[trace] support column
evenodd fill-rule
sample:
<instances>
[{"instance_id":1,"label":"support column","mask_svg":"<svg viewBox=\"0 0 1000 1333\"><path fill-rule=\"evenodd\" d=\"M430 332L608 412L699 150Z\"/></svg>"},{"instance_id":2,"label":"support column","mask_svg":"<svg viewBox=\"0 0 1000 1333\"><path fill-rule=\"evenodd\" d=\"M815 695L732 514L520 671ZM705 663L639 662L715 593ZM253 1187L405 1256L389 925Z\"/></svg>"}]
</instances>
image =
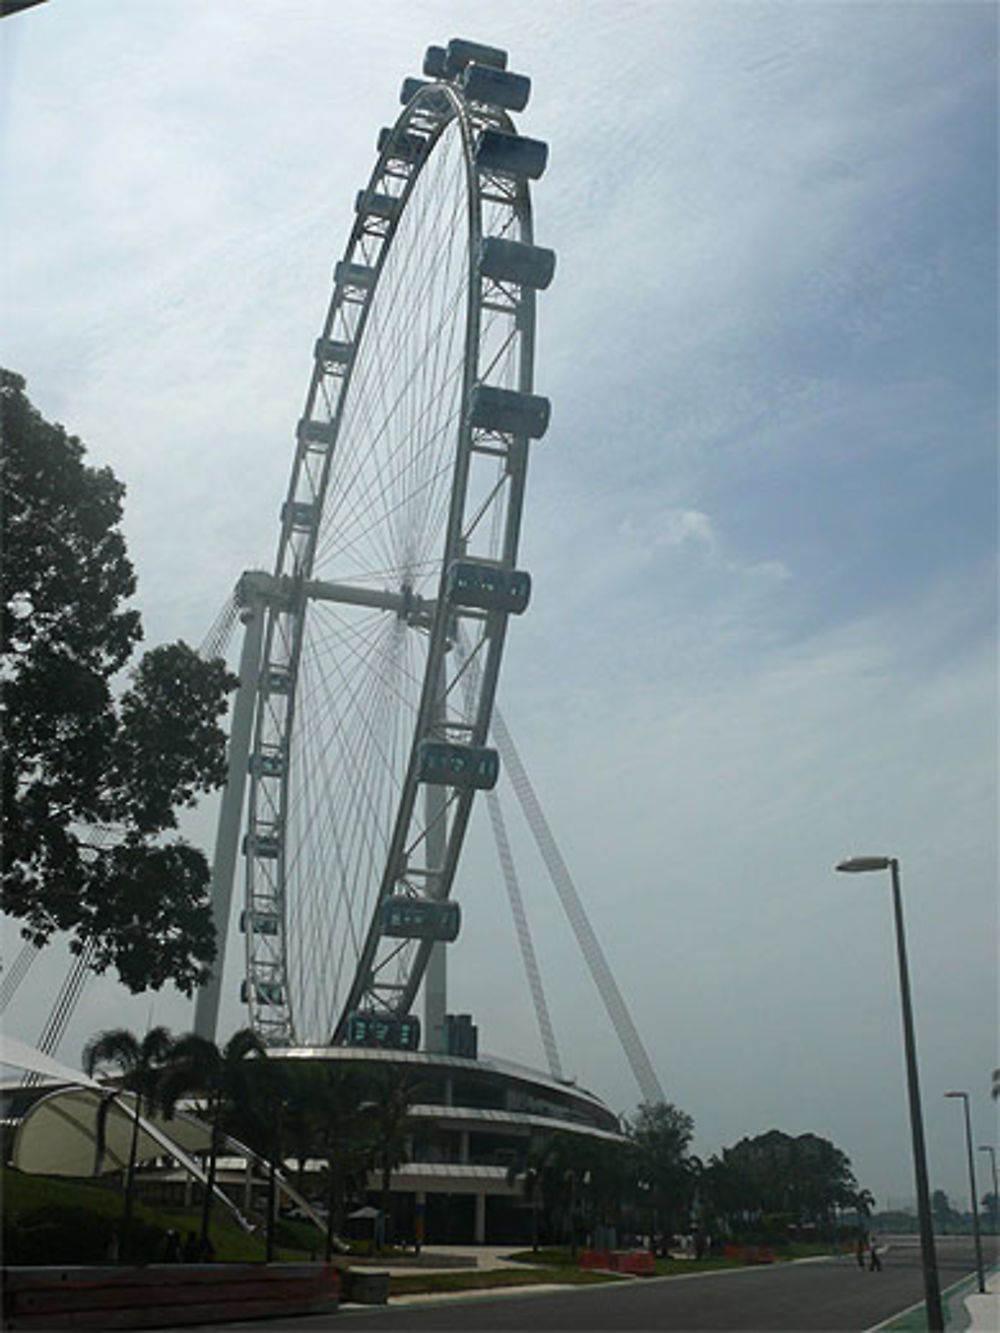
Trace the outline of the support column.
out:
<instances>
[{"instance_id":1,"label":"support column","mask_svg":"<svg viewBox=\"0 0 1000 1333\"><path fill-rule=\"evenodd\" d=\"M446 943L437 940L431 948L423 982L424 996L424 1047L426 1051L439 1054L446 1053L445 1016L447 1008L447 972ZM443 867L447 848L446 825L447 791L444 786L428 783L425 788L425 813L427 828L425 843L427 867L435 869ZM430 729L433 734L436 725L444 716L444 663L442 659L438 676L436 692L437 699L431 720ZM439 897L440 887L436 877L428 877L427 885L429 895L435 898Z\"/></svg>"},{"instance_id":2,"label":"support column","mask_svg":"<svg viewBox=\"0 0 1000 1333\"><path fill-rule=\"evenodd\" d=\"M475 1244L484 1246L486 1238L486 1193L476 1193L475 1198Z\"/></svg>"},{"instance_id":3,"label":"support column","mask_svg":"<svg viewBox=\"0 0 1000 1333\"><path fill-rule=\"evenodd\" d=\"M264 622L264 603L258 596L247 604L241 615L245 630L238 672L240 683L234 705L229 747L227 778L218 820L211 881L211 900L217 952L209 979L197 992L193 1030L198 1035L215 1042L231 910L232 895L257 689ZM244 588L249 576L244 576L240 587Z\"/></svg>"}]
</instances>

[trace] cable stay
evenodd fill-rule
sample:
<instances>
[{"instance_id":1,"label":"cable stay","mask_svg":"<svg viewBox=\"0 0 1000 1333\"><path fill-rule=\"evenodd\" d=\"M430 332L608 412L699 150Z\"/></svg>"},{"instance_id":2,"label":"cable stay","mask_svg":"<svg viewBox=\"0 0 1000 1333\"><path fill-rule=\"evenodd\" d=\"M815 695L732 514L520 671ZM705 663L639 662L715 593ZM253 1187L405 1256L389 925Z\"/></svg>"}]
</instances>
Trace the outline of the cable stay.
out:
<instances>
[{"instance_id":1,"label":"cable stay","mask_svg":"<svg viewBox=\"0 0 1000 1333\"><path fill-rule=\"evenodd\" d=\"M526 975L548 1067L553 1078L559 1080L564 1078L536 955L501 805L495 789L486 793L487 807ZM459 627L457 644L464 660L464 690L471 699L478 686L478 663L470 656L467 638Z\"/></svg>"},{"instance_id":2,"label":"cable stay","mask_svg":"<svg viewBox=\"0 0 1000 1333\"><path fill-rule=\"evenodd\" d=\"M236 588L230 593L199 647L198 655L206 661L225 656L234 631L239 622L241 609Z\"/></svg>"},{"instance_id":3,"label":"cable stay","mask_svg":"<svg viewBox=\"0 0 1000 1333\"><path fill-rule=\"evenodd\" d=\"M93 940L88 940L71 964L36 1047L42 1054L53 1056L61 1042L81 996L97 946ZM21 1087L35 1086L43 1076L35 1071L28 1071L21 1079Z\"/></svg>"},{"instance_id":4,"label":"cable stay","mask_svg":"<svg viewBox=\"0 0 1000 1333\"><path fill-rule=\"evenodd\" d=\"M491 790L487 795L487 806L526 974L549 1070L554 1079L561 1080L563 1075L543 986L501 808L496 792Z\"/></svg>"},{"instance_id":5,"label":"cable stay","mask_svg":"<svg viewBox=\"0 0 1000 1333\"><path fill-rule=\"evenodd\" d=\"M588 967L625 1054L644 1100L648 1103L664 1102L666 1097L637 1031L580 899L572 878L558 847L507 727L498 709L494 706L491 729L506 772Z\"/></svg>"},{"instance_id":6,"label":"cable stay","mask_svg":"<svg viewBox=\"0 0 1000 1333\"><path fill-rule=\"evenodd\" d=\"M90 972L97 946L92 938L85 941L70 963L55 1001L40 1035L36 1048L44 1055L54 1056L77 1007ZM4 1010L13 998L40 949L29 940L22 947L0 989L0 1013ZM117 826L100 824L91 826L93 841L89 846L92 853L121 836ZM21 1086L35 1086L42 1076L29 1071L21 1080Z\"/></svg>"},{"instance_id":7,"label":"cable stay","mask_svg":"<svg viewBox=\"0 0 1000 1333\"><path fill-rule=\"evenodd\" d=\"M0 1013L4 1012L16 994L40 951L37 945L30 940L25 940L0 983Z\"/></svg>"}]
</instances>

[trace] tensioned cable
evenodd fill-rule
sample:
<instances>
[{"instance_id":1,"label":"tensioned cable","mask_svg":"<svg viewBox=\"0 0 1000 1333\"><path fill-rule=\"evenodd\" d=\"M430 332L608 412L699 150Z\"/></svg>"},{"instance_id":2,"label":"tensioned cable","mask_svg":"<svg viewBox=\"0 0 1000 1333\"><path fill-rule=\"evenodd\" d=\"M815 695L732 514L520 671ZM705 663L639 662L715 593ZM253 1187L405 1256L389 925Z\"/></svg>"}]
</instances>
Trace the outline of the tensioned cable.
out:
<instances>
[{"instance_id":1,"label":"tensioned cable","mask_svg":"<svg viewBox=\"0 0 1000 1333\"><path fill-rule=\"evenodd\" d=\"M218 657L224 657L236 625L239 620L240 609L234 590L228 597L198 649L198 655L205 660L211 660Z\"/></svg>"},{"instance_id":2,"label":"tensioned cable","mask_svg":"<svg viewBox=\"0 0 1000 1333\"><path fill-rule=\"evenodd\" d=\"M33 963L40 953L39 947L30 940L25 940L0 983L0 1013L4 1012L27 975Z\"/></svg>"},{"instance_id":3,"label":"tensioned cable","mask_svg":"<svg viewBox=\"0 0 1000 1333\"><path fill-rule=\"evenodd\" d=\"M37 1049L44 1055L53 1056L56 1052L82 993L96 949L96 942L92 939L87 939L80 953L73 961L65 977L51 1012L37 1044ZM26 1071L21 1080L21 1087L36 1086L44 1076L36 1071Z\"/></svg>"},{"instance_id":4,"label":"tensioned cable","mask_svg":"<svg viewBox=\"0 0 1000 1333\"><path fill-rule=\"evenodd\" d=\"M562 1079L562 1069L549 1010L522 894L497 789L486 792L486 804L520 950L542 1043L549 1069L554 1079ZM472 674L479 669L473 662L468 678L467 690L472 691ZM459 646L463 653L467 651L466 637L459 633Z\"/></svg>"}]
</instances>

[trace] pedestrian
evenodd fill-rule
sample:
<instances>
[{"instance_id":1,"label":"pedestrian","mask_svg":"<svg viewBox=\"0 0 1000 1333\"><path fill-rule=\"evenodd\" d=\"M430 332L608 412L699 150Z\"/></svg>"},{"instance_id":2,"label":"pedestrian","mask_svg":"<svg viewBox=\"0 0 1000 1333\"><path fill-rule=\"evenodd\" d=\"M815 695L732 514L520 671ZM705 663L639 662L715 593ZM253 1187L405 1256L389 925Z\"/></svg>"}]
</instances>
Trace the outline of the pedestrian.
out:
<instances>
[{"instance_id":1,"label":"pedestrian","mask_svg":"<svg viewBox=\"0 0 1000 1333\"><path fill-rule=\"evenodd\" d=\"M199 1241L197 1233L193 1229L189 1229L186 1234L182 1251L182 1258L184 1263L196 1263L199 1259Z\"/></svg>"},{"instance_id":2,"label":"pedestrian","mask_svg":"<svg viewBox=\"0 0 1000 1333\"><path fill-rule=\"evenodd\" d=\"M859 1232L856 1247L856 1253L857 1263L860 1269L864 1270L866 1266L866 1240L864 1232Z\"/></svg>"},{"instance_id":3,"label":"pedestrian","mask_svg":"<svg viewBox=\"0 0 1000 1333\"><path fill-rule=\"evenodd\" d=\"M172 1228L167 1230L164 1249L164 1263L177 1263L181 1261L182 1255L182 1250L180 1237L178 1232Z\"/></svg>"},{"instance_id":4,"label":"pedestrian","mask_svg":"<svg viewBox=\"0 0 1000 1333\"><path fill-rule=\"evenodd\" d=\"M870 1258L869 1269L871 1272L882 1271L882 1266L879 1254L879 1246L874 1235L870 1238L869 1251Z\"/></svg>"}]
</instances>

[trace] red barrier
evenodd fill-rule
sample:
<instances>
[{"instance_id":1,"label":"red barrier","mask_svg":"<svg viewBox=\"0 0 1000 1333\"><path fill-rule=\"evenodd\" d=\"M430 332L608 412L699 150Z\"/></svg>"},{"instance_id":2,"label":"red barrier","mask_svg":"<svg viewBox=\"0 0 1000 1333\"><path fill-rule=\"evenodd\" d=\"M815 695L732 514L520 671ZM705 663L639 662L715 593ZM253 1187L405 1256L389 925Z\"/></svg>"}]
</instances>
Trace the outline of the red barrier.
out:
<instances>
[{"instance_id":1,"label":"red barrier","mask_svg":"<svg viewBox=\"0 0 1000 1333\"><path fill-rule=\"evenodd\" d=\"M579 1266L583 1269L593 1269L606 1270L611 1268L611 1253L607 1251L581 1251L579 1259Z\"/></svg>"},{"instance_id":2,"label":"red barrier","mask_svg":"<svg viewBox=\"0 0 1000 1333\"><path fill-rule=\"evenodd\" d=\"M578 1262L581 1268L626 1273L642 1276L655 1274L655 1257L648 1251L582 1251Z\"/></svg>"},{"instance_id":3,"label":"red barrier","mask_svg":"<svg viewBox=\"0 0 1000 1333\"><path fill-rule=\"evenodd\" d=\"M736 1259L745 1264L770 1264L776 1262L776 1256L773 1250L769 1247L757 1245L746 1245L740 1246L726 1243L723 1248L723 1257Z\"/></svg>"},{"instance_id":4,"label":"red barrier","mask_svg":"<svg viewBox=\"0 0 1000 1333\"><path fill-rule=\"evenodd\" d=\"M84 1329L149 1328L187 1324L212 1323L267 1316L333 1312L339 1304L340 1274L331 1264L240 1265L216 1264L210 1265L160 1265L143 1268L8 1268L3 1271L3 1324L6 1329Z\"/></svg>"},{"instance_id":5,"label":"red barrier","mask_svg":"<svg viewBox=\"0 0 1000 1333\"><path fill-rule=\"evenodd\" d=\"M615 1271L632 1274L638 1276L652 1276L655 1272L655 1263L654 1256L648 1251L619 1252L611 1257L616 1261L614 1267Z\"/></svg>"}]
</instances>

